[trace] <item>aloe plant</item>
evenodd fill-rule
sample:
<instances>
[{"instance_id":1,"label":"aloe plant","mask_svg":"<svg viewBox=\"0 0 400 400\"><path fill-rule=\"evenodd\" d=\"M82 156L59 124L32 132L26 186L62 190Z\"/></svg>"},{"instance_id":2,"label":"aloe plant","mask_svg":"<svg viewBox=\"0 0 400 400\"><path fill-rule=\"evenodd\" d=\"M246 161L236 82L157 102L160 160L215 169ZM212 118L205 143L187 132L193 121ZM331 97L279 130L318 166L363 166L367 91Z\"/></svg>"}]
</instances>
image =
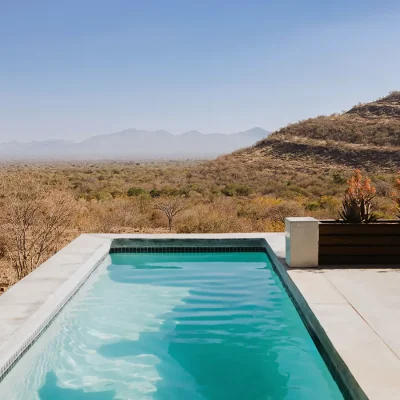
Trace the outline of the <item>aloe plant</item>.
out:
<instances>
[{"instance_id":1,"label":"aloe plant","mask_svg":"<svg viewBox=\"0 0 400 400\"><path fill-rule=\"evenodd\" d=\"M363 178L360 170L355 170L355 172L348 182L348 188L345 193L342 203L342 207L339 213L342 220L348 223L369 223L377 220L377 216L372 211L374 206L372 201L376 193L376 189L373 187L369 178Z\"/></svg>"},{"instance_id":2,"label":"aloe plant","mask_svg":"<svg viewBox=\"0 0 400 400\"><path fill-rule=\"evenodd\" d=\"M377 220L377 216L372 212L373 206L371 199L357 199L346 193L344 199L342 203L342 208L339 212L340 216L344 222L353 223L366 223L373 222Z\"/></svg>"}]
</instances>

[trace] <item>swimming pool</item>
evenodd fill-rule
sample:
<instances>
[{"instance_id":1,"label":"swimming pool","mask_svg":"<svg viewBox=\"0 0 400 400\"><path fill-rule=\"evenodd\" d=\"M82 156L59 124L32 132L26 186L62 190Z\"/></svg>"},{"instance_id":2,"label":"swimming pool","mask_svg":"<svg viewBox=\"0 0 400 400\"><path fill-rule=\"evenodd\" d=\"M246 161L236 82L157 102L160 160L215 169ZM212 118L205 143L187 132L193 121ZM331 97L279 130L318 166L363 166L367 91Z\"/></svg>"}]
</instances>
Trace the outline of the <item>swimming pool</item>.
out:
<instances>
[{"instance_id":1,"label":"swimming pool","mask_svg":"<svg viewBox=\"0 0 400 400\"><path fill-rule=\"evenodd\" d=\"M341 394L265 253L198 253L112 254L98 267L45 331L0 383L0 392L5 399L79 400L140 399L239 399L243 400L264 399L343 399Z\"/></svg>"}]
</instances>

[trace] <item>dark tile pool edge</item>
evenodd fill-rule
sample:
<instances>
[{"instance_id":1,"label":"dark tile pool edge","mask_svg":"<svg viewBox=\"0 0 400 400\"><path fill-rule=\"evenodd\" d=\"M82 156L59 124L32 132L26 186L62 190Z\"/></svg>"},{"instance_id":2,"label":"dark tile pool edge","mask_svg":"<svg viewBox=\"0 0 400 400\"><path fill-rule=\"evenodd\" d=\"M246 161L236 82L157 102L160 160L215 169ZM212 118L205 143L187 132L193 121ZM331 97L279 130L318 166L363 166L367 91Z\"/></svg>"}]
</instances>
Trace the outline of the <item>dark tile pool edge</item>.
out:
<instances>
[{"instance_id":1,"label":"dark tile pool edge","mask_svg":"<svg viewBox=\"0 0 400 400\"><path fill-rule=\"evenodd\" d=\"M218 253L241 252L266 252L266 248L261 246L259 247L221 247L217 246L213 247L189 247L177 246L175 247L116 247L110 249L110 254L133 253L198 253L202 252L212 253L216 252Z\"/></svg>"},{"instance_id":2,"label":"dark tile pool edge","mask_svg":"<svg viewBox=\"0 0 400 400\"><path fill-rule=\"evenodd\" d=\"M229 252L264 251L264 244L262 239L258 238L222 238L192 239L188 238L184 239L175 238L159 239L152 239L148 238L144 239L123 239L117 238L112 241L110 248L110 253L144 253L149 252L153 253L164 252Z\"/></svg>"},{"instance_id":3,"label":"dark tile pool edge","mask_svg":"<svg viewBox=\"0 0 400 400\"><path fill-rule=\"evenodd\" d=\"M368 398L354 377L346 364L336 350L323 328L299 290L288 274L285 267L266 240L265 245L265 251L270 259L273 267L280 279L303 321L308 331L330 372L332 376L338 385L343 395L346 400L368 400Z\"/></svg>"}]
</instances>

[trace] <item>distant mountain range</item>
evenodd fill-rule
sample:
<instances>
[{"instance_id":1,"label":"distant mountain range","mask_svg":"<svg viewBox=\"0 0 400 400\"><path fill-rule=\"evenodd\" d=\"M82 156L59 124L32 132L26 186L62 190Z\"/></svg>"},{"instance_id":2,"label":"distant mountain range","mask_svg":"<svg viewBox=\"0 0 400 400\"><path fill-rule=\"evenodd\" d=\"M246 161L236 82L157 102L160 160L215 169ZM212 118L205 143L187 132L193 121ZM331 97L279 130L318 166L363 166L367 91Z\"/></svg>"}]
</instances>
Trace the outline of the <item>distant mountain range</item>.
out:
<instances>
[{"instance_id":1,"label":"distant mountain range","mask_svg":"<svg viewBox=\"0 0 400 400\"><path fill-rule=\"evenodd\" d=\"M120 132L104 135L97 135L80 142L75 142L62 140L36 141L25 143L14 141L0 144L0 160L106 160L119 159L134 160L157 159L206 158L215 157L222 154L229 153L244 147L250 146L269 135L268 131L258 127L246 131L230 134L222 134L216 133L206 134L196 131L190 131L180 135L174 135L164 130L148 131L133 129L128 129Z\"/></svg>"}]
</instances>

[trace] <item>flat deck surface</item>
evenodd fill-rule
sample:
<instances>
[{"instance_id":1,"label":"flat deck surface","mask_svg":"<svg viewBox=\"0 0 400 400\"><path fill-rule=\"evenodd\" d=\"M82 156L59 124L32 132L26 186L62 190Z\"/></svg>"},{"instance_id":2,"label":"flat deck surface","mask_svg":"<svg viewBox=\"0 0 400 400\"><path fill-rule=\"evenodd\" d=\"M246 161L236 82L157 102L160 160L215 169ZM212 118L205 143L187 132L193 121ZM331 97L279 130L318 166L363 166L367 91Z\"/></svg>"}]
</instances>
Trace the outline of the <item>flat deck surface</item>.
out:
<instances>
[{"instance_id":1,"label":"flat deck surface","mask_svg":"<svg viewBox=\"0 0 400 400\"><path fill-rule=\"evenodd\" d=\"M298 288L322 326L337 351L355 378L370 400L383 400L400 399L400 269L359 269L352 269L288 270L288 274Z\"/></svg>"}]
</instances>

